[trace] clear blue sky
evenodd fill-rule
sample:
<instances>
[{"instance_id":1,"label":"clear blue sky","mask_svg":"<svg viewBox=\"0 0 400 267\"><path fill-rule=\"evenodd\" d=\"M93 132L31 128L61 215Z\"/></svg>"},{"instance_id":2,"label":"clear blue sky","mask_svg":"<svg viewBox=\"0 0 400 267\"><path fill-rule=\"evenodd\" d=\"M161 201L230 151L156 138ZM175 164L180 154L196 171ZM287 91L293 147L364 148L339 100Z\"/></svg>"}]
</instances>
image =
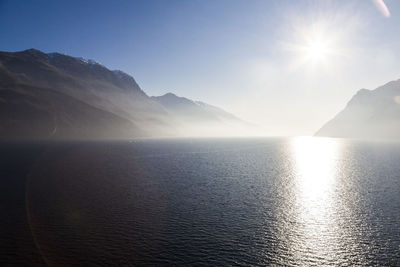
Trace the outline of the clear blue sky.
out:
<instances>
[{"instance_id":1,"label":"clear blue sky","mask_svg":"<svg viewBox=\"0 0 400 267\"><path fill-rule=\"evenodd\" d=\"M357 90L364 87L371 89L387 81L400 78L400 1L385 1L392 16L386 18L372 0L347 1L245 1L228 0L136 1L0 1L0 51L14 51L36 48L46 52L59 52L75 56L93 59L112 69L120 69L132 75L149 95L159 95L169 91L197 100L202 100L222 107L248 120L262 125L273 135L311 134L341 109Z\"/></svg>"}]
</instances>

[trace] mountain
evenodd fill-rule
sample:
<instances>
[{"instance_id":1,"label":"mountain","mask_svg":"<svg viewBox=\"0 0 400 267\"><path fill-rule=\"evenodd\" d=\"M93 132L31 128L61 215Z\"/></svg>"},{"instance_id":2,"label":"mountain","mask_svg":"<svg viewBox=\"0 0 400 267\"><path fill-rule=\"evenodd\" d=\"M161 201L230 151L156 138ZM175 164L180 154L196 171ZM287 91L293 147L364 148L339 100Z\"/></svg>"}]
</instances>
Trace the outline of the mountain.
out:
<instances>
[{"instance_id":1,"label":"mountain","mask_svg":"<svg viewBox=\"0 0 400 267\"><path fill-rule=\"evenodd\" d=\"M255 126L248 123L227 112L222 109L205 103L200 101L194 101L187 98L178 96L172 93L168 93L161 96L155 96L151 97L154 101L158 103L173 117L177 119L176 129L180 135L181 134L185 133L192 136L205 135L221 136L238 135L249 135Z\"/></svg>"},{"instance_id":2,"label":"mountain","mask_svg":"<svg viewBox=\"0 0 400 267\"><path fill-rule=\"evenodd\" d=\"M166 112L154 102L144 93L130 76L109 70L100 64L93 61L87 61L57 53L46 54L38 50L31 49L14 53L0 52L0 106L2 123L0 127L0 136L5 139L12 138L55 139L83 139L124 138L149 135L143 126L138 126L140 119L151 120L157 112L161 114Z\"/></svg>"},{"instance_id":3,"label":"mountain","mask_svg":"<svg viewBox=\"0 0 400 267\"><path fill-rule=\"evenodd\" d=\"M395 80L373 90L361 89L356 94L348 103L344 110L339 113L331 120L324 125L316 134L318 136L341 137L363 139L373 139L396 140L400 140L400 80Z\"/></svg>"},{"instance_id":4,"label":"mountain","mask_svg":"<svg viewBox=\"0 0 400 267\"><path fill-rule=\"evenodd\" d=\"M223 122L207 108L201 108L201 104L185 99L189 103L195 105L185 111L192 111L184 116L178 110L183 107L181 102L167 104L168 100L163 101L164 97L149 97L139 86L131 76L119 70L110 70L98 62L70 56L58 53L44 53L34 48L19 52L0 52L0 117L2 122L0 126L0 139L112 139L157 136L187 136L193 134L183 128L186 122L216 123L216 127ZM213 135L213 131L201 129L204 135ZM199 129L204 127L199 124L195 126Z\"/></svg>"},{"instance_id":5,"label":"mountain","mask_svg":"<svg viewBox=\"0 0 400 267\"><path fill-rule=\"evenodd\" d=\"M172 93L168 93L161 96L156 96L150 97L161 105L171 114L180 119L184 121L198 122L207 121L224 121L228 120L243 123L240 119L229 113L219 108L205 103L200 101L195 101L188 99L184 97L179 97Z\"/></svg>"}]
</instances>

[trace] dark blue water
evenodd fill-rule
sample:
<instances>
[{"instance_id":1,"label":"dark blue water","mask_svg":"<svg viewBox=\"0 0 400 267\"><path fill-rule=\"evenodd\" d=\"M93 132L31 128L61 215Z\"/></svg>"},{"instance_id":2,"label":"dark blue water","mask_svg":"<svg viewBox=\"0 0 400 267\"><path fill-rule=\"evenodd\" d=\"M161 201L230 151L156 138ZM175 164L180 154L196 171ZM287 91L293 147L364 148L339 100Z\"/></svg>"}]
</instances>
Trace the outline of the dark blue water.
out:
<instances>
[{"instance_id":1,"label":"dark blue water","mask_svg":"<svg viewBox=\"0 0 400 267\"><path fill-rule=\"evenodd\" d=\"M254 139L215 139L145 140L133 142L91 142L48 144L1 144L1 207L0 264L13 266L32 265L71 266L194 265L266 265L270 264L299 266L312 265L400 265L400 145L393 143L373 143L321 138Z\"/></svg>"}]
</instances>

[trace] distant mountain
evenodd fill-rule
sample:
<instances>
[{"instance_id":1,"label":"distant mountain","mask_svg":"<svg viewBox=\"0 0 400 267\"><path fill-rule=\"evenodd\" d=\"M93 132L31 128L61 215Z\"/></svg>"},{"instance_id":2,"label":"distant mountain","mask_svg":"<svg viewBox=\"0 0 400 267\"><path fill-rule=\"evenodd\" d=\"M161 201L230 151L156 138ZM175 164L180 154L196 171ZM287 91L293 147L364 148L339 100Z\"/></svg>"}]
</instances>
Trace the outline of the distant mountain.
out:
<instances>
[{"instance_id":1,"label":"distant mountain","mask_svg":"<svg viewBox=\"0 0 400 267\"><path fill-rule=\"evenodd\" d=\"M161 105L169 114L177 120L176 130L182 134L185 132L192 136L195 135L207 135L208 132L211 135L241 135L250 134L252 127L254 131L255 126L248 123L227 112L222 109L205 103L200 101L194 101L187 98L178 96L172 93L168 93L161 96L156 96L150 97L155 101Z\"/></svg>"},{"instance_id":2,"label":"distant mountain","mask_svg":"<svg viewBox=\"0 0 400 267\"><path fill-rule=\"evenodd\" d=\"M316 134L318 136L341 137L363 139L373 139L400 140L400 80L392 81L374 90L361 89L357 93L349 102L343 111L338 114L330 121L323 126Z\"/></svg>"},{"instance_id":3,"label":"distant mountain","mask_svg":"<svg viewBox=\"0 0 400 267\"><path fill-rule=\"evenodd\" d=\"M168 93L161 96L156 96L150 97L154 100L160 104L171 114L182 120L187 121L195 122L210 121L220 121L220 122L228 120L233 122L244 123L240 119L229 113L219 108L205 103L200 101L195 101L188 99L184 97L179 97L172 93Z\"/></svg>"},{"instance_id":4,"label":"distant mountain","mask_svg":"<svg viewBox=\"0 0 400 267\"><path fill-rule=\"evenodd\" d=\"M185 110L185 116L178 112L184 105L180 101L168 104L168 95L163 102L164 97L149 97L139 86L131 76L119 70L110 70L96 61L73 57L58 53L44 53L34 48L20 52L0 52L0 139L89 139L130 138L135 137L192 135L192 131L185 131L183 127L187 121L195 122L202 121L222 124L217 115L190 100L184 99L196 106ZM213 131L202 129L202 133L206 135L213 135Z\"/></svg>"}]
</instances>

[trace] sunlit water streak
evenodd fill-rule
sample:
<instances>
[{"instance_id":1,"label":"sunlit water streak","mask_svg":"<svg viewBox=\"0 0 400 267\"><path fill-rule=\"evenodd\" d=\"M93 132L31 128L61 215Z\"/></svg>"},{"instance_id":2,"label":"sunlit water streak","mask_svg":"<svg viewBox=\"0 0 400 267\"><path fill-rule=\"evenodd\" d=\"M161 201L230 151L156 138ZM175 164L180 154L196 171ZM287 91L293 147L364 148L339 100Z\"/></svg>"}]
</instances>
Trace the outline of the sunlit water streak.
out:
<instances>
[{"instance_id":1,"label":"sunlit water streak","mask_svg":"<svg viewBox=\"0 0 400 267\"><path fill-rule=\"evenodd\" d=\"M297 256L299 261L304 260L309 256L322 259L329 263L339 245L338 242L337 224L335 216L336 203L335 186L337 182L337 175L338 161L340 150L340 143L336 140L325 138L300 137L292 140L292 146L294 162L294 186L293 191L296 201L298 228L297 230L300 234L301 242L297 244Z\"/></svg>"}]
</instances>

